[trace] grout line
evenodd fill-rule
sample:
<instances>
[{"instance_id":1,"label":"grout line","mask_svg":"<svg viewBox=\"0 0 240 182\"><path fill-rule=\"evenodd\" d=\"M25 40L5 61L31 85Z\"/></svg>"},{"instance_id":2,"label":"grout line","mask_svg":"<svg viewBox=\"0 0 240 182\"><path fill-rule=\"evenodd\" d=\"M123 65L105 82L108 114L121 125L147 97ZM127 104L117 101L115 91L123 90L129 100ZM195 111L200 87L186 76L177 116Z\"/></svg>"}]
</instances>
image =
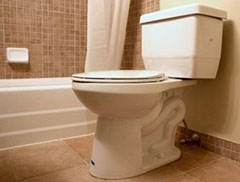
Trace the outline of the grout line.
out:
<instances>
[{"instance_id":1,"label":"grout line","mask_svg":"<svg viewBox=\"0 0 240 182\"><path fill-rule=\"evenodd\" d=\"M4 70L3 72L4 76L3 74L3 79L6 79L6 74L7 74L6 70L7 68L7 64L6 59L7 61L6 56L6 46L5 35L6 33L5 30L6 32L5 28L5 24L4 22L5 18L6 14L5 16L4 4L2 4L1 10L3 13L2 22L3 20L3 36L2 34L3 38L3 40L2 44L3 42L3 46L2 48L4 53L3 54L4 59L3 62L4 60L3 66L4 64L3 69Z\"/></svg>"},{"instance_id":2,"label":"grout line","mask_svg":"<svg viewBox=\"0 0 240 182\"><path fill-rule=\"evenodd\" d=\"M225 157L221 157L215 160L213 160L209 162L203 164L197 167L184 171L182 171L186 174L187 174L202 167L211 165L216 162L219 161L223 160L224 158Z\"/></svg>"},{"instance_id":3,"label":"grout line","mask_svg":"<svg viewBox=\"0 0 240 182\"><path fill-rule=\"evenodd\" d=\"M41 14L42 12L41 19L41 64L42 68L41 69L41 74L40 72L42 79L44 76L44 54L43 56L44 52L44 37L43 39L44 35L44 30L43 32L44 28L44 4L41 0Z\"/></svg>"},{"instance_id":4,"label":"grout line","mask_svg":"<svg viewBox=\"0 0 240 182\"><path fill-rule=\"evenodd\" d=\"M19 182L23 181L22 182L26 180L31 179L38 177L45 176L49 174L66 170L76 168L80 166L87 166L84 164L86 164L85 162L77 152L75 151L63 141L59 140L60 141L55 141L61 143L62 143L73 152L76 156L80 158L83 163L83 165L70 166L63 168L57 169L50 172L47 172L39 174L29 177L24 178L19 180L18 181L14 172L14 168L12 162L12 160L9 154L8 154L10 165L13 175L15 182Z\"/></svg>"},{"instance_id":5,"label":"grout line","mask_svg":"<svg viewBox=\"0 0 240 182\"><path fill-rule=\"evenodd\" d=\"M35 176L28 177L23 179L17 180L14 181L16 182L25 182L23 181L28 180L40 177L46 176L53 173L64 171L70 169L78 168L80 166L71 166L73 167L69 167L56 170L49 172L39 174Z\"/></svg>"},{"instance_id":6,"label":"grout line","mask_svg":"<svg viewBox=\"0 0 240 182\"><path fill-rule=\"evenodd\" d=\"M179 177L183 175L184 175L186 174L182 171L176 168L173 169L177 171L175 172L180 172L180 174L175 175L164 178L160 179L163 180L167 180L173 178ZM156 167L156 169L157 169L157 168ZM154 170L154 169L153 168L153 170Z\"/></svg>"},{"instance_id":7,"label":"grout line","mask_svg":"<svg viewBox=\"0 0 240 182\"><path fill-rule=\"evenodd\" d=\"M85 134L80 136L76 136L64 138L58 139L54 139L46 141L37 142L35 143L25 144L17 146L10 147L6 148L0 149L0 153L2 151L12 150L13 149L17 149L19 148L31 146L45 144L55 142L57 142L70 139L79 138L93 135L93 133L89 133L91 134Z\"/></svg>"},{"instance_id":8,"label":"grout line","mask_svg":"<svg viewBox=\"0 0 240 182\"><path fill-rule=\"evenodd\" d=\"M10 155L9 151L7 151L8 155L8 159L10 168L10 172L14 179L14 181L17 181L16 176L14 172L14 169L12 161Z\"/></svg>"},{"instance_id":9,"label":"grout line","mask_svg":"<svg viewBox=\"0 0 240 182\"><path fill-rule=\"evenodd\" d=\"M76 151L63 140L60 142L63 142L69 149L75 153L75 155L77 155L87 167L88 165L89 167L89 163Z\"/></svg>"},{"instance_id":10,"label":"grout line","mask_svg":"<svg viewBox=\"0 0 240 182\"><path fill-rule=\"evenodd\" d=\"M198 182L204 182L202 181L197 178L186 173L185 176L187 176L193 179Z\"/></svg>"},{"instance_id":11,"label":"grout line","mask_svg":"<svg viewBox=\"0 0 240 182\"><path fill-rule=\"evenodd\" d=\"M77 43L76 45L77 38L76 33L76 28L77 24L76 19L77 15L76 14L77 11L76 8L77 10L76 5L76 0L74 0L74 12L75 10L74 15L74 56L73 54L74 59L73 57L74 61L73 68L74 72L76 72L76 52L81 50L77 50L76 47Z\"/></svg>"},{"instance_id":12,"label":"grout line","mask_svg":"<svg viewBox=\"0 0 240 182\"><path fill-rule=\"evenodd\" d=\"M71 166L64 168L54 170L50 172L46 172L34 175L34 176L27 177L19 180L18 181L14 172L13 165L11 161L10 159L10 161L11 167L14 178L14 180L15 182L19 182L31 179L38 177L45 176L49 174L55 173L56 172L63 171L69 169L77 168L78 167L82 165L77 166L79 165L75 166Z\"/></svg>"}]
</instances>

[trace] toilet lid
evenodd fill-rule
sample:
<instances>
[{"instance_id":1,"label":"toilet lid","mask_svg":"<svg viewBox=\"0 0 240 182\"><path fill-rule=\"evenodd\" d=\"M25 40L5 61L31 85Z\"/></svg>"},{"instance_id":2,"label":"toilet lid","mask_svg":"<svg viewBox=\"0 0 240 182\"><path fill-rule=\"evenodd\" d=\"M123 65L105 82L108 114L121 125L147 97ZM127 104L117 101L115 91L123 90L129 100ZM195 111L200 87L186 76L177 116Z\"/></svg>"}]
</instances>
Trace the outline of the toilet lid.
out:
<instances>
[{"instance_id":1,"label":"toilet lid","mask_svg":"<svg viewBox=\"0 0 240 182\"><path fill-rule=\"evenodd\" d=\"M116 70L114 71L104 71L90 72L86 73L74 74L72 77L73 81L85 82L110 83L132 83L151 82L162 81L165 79L165 75L164 74L157 71L147 70Z\"/></svg>"}]
</instances>

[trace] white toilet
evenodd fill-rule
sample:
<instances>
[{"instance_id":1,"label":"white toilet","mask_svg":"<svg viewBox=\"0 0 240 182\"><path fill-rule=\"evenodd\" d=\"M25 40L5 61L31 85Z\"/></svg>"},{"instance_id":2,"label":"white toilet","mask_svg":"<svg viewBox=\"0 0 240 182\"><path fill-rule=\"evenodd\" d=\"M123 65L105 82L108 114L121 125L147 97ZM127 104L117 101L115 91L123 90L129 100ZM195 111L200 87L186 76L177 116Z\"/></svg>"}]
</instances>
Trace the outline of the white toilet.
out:
<instances>
[{"instance_id":1,"label":"white toilet","mask_svg":"<svg viewBox=\"0 0 240 182\"><path fill-rule=\"evenodd\" d=\"M176 129L178 124L184 117L185 111L185 107L181 97L181 92L183 87L196 84L195 79L203 78L207 79L216 77L221 54L221 50L223 26L223 21L226 17L226 12L197 4L190 5L156 12L141 16L142 32L142 55L146 70L92 72L73 75L73 88L75 93L81 102L89 109L99 115L98 116L97 126L94 141L90 171L92 175L100 178L111 179L115 179L126 178L138 175L176 160L180 157L180 151L174 144Z\"/></svg>"}]
</instances>

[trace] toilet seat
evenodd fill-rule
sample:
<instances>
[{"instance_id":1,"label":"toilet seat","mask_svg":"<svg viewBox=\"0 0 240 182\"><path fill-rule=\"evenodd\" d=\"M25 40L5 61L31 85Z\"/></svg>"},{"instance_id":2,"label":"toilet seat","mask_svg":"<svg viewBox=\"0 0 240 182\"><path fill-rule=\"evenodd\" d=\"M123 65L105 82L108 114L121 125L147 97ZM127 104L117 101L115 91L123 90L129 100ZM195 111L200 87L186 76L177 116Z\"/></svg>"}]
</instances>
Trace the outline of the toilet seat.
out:
<instances>
[{"instance_id":1,"label":"toilet seat","mask_svg":"<svg viewBox=\"0 0 240 182\"><path fill-rule=\"evenodd\" d=\"M73 81L79 82L90 83L140 83L153 82L157 82L164 81L166 78L164 74L157 71L147 70L116 70L114 71L102 71L90 72L86 73L74 74L72 77Z\"/></svg>"}]
</instances>

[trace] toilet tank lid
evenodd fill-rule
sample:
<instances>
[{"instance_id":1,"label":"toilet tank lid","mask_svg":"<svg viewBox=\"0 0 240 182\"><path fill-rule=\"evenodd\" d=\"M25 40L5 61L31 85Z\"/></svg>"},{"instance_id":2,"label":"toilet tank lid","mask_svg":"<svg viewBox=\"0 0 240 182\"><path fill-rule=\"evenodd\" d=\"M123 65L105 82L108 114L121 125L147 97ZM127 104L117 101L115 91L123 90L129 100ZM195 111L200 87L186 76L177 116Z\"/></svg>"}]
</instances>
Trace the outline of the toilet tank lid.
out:
<instances>
[{"instance_id":1,"label":"toilet tank lid","mask_svg":"<svg viewBox=\"0 0 240 182\"><path fill-rule=\"evenodd\" d=\"M163 20L185 16L194 15L203 15L210 16L216 18L225 19L227 18L227 14L226 11L219 9L214 8L200 4L196 3L192 4L169 9L158 11L151 13L145 14L141 16L140 21L141 24L147 23L155 21Z\"/></svg>"}]
</instances>

